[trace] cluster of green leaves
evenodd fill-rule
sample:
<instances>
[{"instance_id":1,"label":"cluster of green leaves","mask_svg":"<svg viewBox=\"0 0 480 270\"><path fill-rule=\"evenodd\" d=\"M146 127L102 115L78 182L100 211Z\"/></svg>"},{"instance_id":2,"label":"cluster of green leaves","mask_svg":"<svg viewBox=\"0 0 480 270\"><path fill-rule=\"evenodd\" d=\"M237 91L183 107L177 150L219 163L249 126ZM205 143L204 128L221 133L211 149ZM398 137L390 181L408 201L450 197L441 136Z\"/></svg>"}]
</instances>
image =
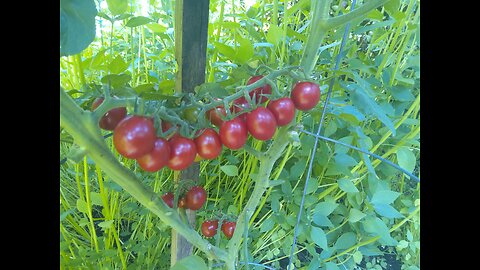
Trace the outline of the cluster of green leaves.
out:
<instances>
[{"instance_id":1,"label":"cluster of green leaves","mask_svg":"<svg viewBox=\"0 0 480 270\"><path fill-rule=\"evenodd\" d=\"M388 253L394 254L402 268L411 270L419 268L419 186L393 168L357 151L327 142L319 141L307 190L293 262L298 269L373 269L386 266L378 263ZM417 175L419 171L419 27L419 0L392 0L386 5L353 22L327 112L322 135L377 153ZM120 96L138 95L153 99L173 95L175 73L173 0L150 0L147 6L148 14L141 13L140 1L96 1L96 12L85 2L78 10L95 17L96 35L89 47L81 48L92 35L61 36L62 53L66 55L60 61L61 85L87 109L92 97L100 95L101 84L110 84L113 94ZM169 265L170 230L101 172L90 160L86 158L82 163L69 161L62 166L60 186L61 194L61 267L67 269L139 269L144 268L167 269ZM261 63L274 69L299 64L307 37L309 24L310 0L288 1L259 1L247 9L241 1L211 0L207 65L207 83L196 91L223 94L225 86L242 85ZM247 258L242 254L240 259L285 269L288 261L308 167L315 138L305 134L300 134L301 147L289 146L284 158L280 160L271 175L279 185L270 188L250 223ZM223 151L218 159L202 162L200 180L208 192L208 200L202 211L198 211L196 228L216 211L237 216L248 199L258 167L258 159L243 152ZM321 85L322 94L326 93L344 27L327 34L319 53L320 57L313 74ZM173 189L173 173L167 170L152 174L144 173L132 162L117 156L159 194ZM75 31L83 31L72 7L73 1L62 0L61 27L77 27ZM316 133L323 105L298 117L305 130ZM332 1L331 16L347 13L351 5L349 1ZM62 157L67 154L72 144L66 134L60 148ZM250 141L252 148L262 151L268 142ZM289 89L291 82L278 81L279 89ZM220 247L226 245L227 239L221 239ZM251 265L249 269L264 269ZM111 147L111 138L105 140Z\"/></svg>"}]
</instances>

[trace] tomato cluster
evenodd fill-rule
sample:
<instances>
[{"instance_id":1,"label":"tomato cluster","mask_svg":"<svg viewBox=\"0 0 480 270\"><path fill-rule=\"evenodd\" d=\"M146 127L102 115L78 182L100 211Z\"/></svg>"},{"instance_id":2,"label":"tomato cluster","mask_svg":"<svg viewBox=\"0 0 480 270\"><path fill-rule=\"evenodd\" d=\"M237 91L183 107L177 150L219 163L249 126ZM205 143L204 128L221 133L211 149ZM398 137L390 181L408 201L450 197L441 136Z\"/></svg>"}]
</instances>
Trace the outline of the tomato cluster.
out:
<instances>
[{"instance_id":1,"label":"tomato cluster","mask_svg":"<svg viewBox=\"0 0 480 270\"><path fill-rule=\"evenodd\" d=\"M194 210L199 210L204 204L206 200L207 196L206 192L204 188L200 186L194 186L188 190L184 195L180 197L178 201L177 206L179 208ZM174 205L174 194L171 192L167 192L161 196L163 201L172 209Z\"/></svg>"},{"instance_id":2,"label":"tomato cluster","mask_svg":"<svg viewBox=\"0 0 480 270\"><path fill-rule=\"evenodd\" d=\"M215 236L217 232L219 222L216 218L211 220L206 220L202 223L201 228L202 233L205 237L209 238ZM236 222L232 221L224 221L221 226L221 229L227 239L230 239L233 235L236 226Z\"/></svg>"}]
</instances>

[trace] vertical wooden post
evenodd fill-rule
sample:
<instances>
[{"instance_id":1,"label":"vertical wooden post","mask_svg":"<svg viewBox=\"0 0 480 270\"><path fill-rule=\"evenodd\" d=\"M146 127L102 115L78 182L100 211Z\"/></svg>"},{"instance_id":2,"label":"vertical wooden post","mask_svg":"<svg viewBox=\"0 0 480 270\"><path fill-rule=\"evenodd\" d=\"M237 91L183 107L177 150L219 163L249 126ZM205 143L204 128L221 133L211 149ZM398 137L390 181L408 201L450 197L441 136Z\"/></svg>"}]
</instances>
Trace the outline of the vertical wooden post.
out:
<instances>
[{"instance_id":1,"label":"vertical wooden post","mask_svg":"<svg viewBox=\"0 0 480 270\"><path fill-rule=\"evenodd\" d=\"M177 63L176 85L175 86L176 92L193 92L195 86L205 83L206 56L208 33L209 0L177 0L175 8L175 55ZM192 254L193 248L191 244L172 229L171 262L172 266L179 260ZM198 182L199 176L199 163L196 162L185 170L180 173L179 181L189 179ZM189 223L193 226L195 223L195 211L186 210Z\"/></svg>"}]
</instances>

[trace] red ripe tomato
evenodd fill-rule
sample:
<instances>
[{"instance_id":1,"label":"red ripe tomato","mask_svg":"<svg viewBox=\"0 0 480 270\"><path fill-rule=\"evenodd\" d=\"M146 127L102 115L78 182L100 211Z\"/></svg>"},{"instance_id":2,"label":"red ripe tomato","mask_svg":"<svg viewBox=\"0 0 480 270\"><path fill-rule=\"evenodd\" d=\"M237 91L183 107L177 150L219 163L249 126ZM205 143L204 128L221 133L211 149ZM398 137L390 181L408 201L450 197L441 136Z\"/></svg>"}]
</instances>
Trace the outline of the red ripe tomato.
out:
<instances>
[{"instance_id":1,"label":"red ripe tomato","mask_svg":"<svg viewBox=\"0 0 480 270\"><path fill-rule=\"evenodd\" d=\"M268 84L263 85L263 86L256 88L249 93L252 99L255 93L256 99L256 103L260 104L265 102L269 99L265 96L262 95L265 94L270 94L272 93L272 89L270 85ZM247 82L247 85L250 85L263 78L265 76L259 75L258 76L254 76L250 78Z\"/></svg>"},{"instance_id":2,"label":"red ripe tomato","mask_svg":"<svg viewBox=\"0 0 480 270\"><path fill-rule=\"evenodd\" d=\"M293 119L295 115L295 106L293 102L290 98L286 97L281 98L276 100L270 101L267 107L272 113L275 117L278 126L284 126L290 123Z\"/></svg>"},{"instance_id":3,"label":"red ripe tomato","mask_svg":"<svg viewBox=\"0 0 480 270\"><path fill-rule=\"evenodd\" d=\"M146 117L133 115L135 116L128 116L118 123L113 133L113 142L115 147L120 154L126 158L135 159L139 158L152 151L155 145L156 138L156 132L154 126L153 119Z\"/></svg>"},{"instance_id":4,"label":"red ripe tomato","mask_svg":"<svg viewBox=\"0 0 480 270\"><path fill-rule=\"evenodd\" d=\"M216 234L218 227L218 220L206 220L202 223L201 228L202 234L206 237L212 237Z\"/></svg>"},{"instance_id":5,"label":"red ripe tomato","mask_svg":"<svg viewBox=\"0 0 480 270\"><path fill-rule=\"evenodd\" d=\"M105 130L114 130L118 123L126 117L127 113L127 109L124 107L118 107L120 108L115 108L110 110L102 116L100 120L99 121L99 127ZM92 102L91 110L94 111L104 100L105 99L100 97L100 98L95 99L93 103Z\"/></svg>"},{"instance_id":6,"label":"red ripe tomato","mask_svg":"<svg viewBox=\"0 0 480 270\"><path fill-rule=\"evenodd\" d=\"M189 209L193 210L197 210L201 208L204 204L206 200L207 195L206 192L204 188L200 186L194 186L187 192L185 196L186 198L186 207Z\"/></svg>"},{"instance_id":7,"label":"red ripe tomato","mask_svg":"<svg viewBox=\"0 0 480 270\"><path fill-rule=\"evenodd\" d=\"M217 157L221 152L222 148L222 144L219 136L214 129L208 128L203 131L203 133L194 139L196 146L197 151L199 156L205 159L213 159Z\"/></svg>"},{"instance_id":8,"label":"red ripe tomato","mask_svg":"<svg viewBox=\"0 0 480 270\"><path fill-rule=\"evenodd\" d=\"M235 100L234 100L233 104L231 108L231 112L234 113L240 113L240 112L250 108L250 104L248 102L245 98L246 97L241 97ZM244 113L237 116L240 118L244 121L246 121L246 113Z\"/></svg>"},{"instance_id":9,"label":"red ripe tomato","mask_svg":"<svg viewBox=\"0 0 480 270\"><path fill-rule=\"evenodd\" d=\"M168 141L162 138L157 138L155 142L153 150L147 154L137 159L137 161L142 169L149 172L154 172L158 171L167 165L169 159L170 153L170 147Z\"/></svg>"},{"instance_id":10,"label":"red ripe tomato","mask_svg":"<svg viewBox=\"0 0 480 270\"><path fill-rule=\"evenodd\" d=\"M178 208L185 208L186 206L186 197L181 197L178 201Z\"/></svg>"},{"instance_id":11,"label":"red ripe tomato","mask_svg":"<svg viewBox=\"0 0 480 270\"><path fill-rule=\"evenodd\" d=\"M296 109L304 111L307 111L315 107L318 103L320 99L320 95L321 93L318 85L312 82L299 82L295 84L291 93L291 98L294 104Z\"/></svg>"},{"instance_id":12,"label":"red ripe tomato","mask_svg":"<svg viewBox=\"0 0 480 270\"><path fill-rule=\"evenodd\" d=\"M247 114L247 120L246 122L249 133L255 138L259 140L267 140L272 138L275 133L277 125L275 117L272 112L267 109L263 107L257 107L256 109Z\"/></svg>"},{"instance_id":13,"label":"red ripe tomato","mask_svg":"<svg viewBox=\"0 0 480 270\"><path fill-rule=\"evenodd\" d=\"M226 221L228 222L223 222L221 229L225 236L229 239L233 236L236 225L236 222L230 221Z\"/></svg>"},{"instance_id":14,"label":"red ripe tomato","mask_svg":"<svg viewBox=\"0 0 480 270\"><path fill-rule=\"evenodd\" d=\"M183 170L190 166L193 162L196 156L197 152L195 144L193 140L183 137L180 136L172 138L169 142L170 148L170 154L169 159L167 165L170 169L175 170Z\"/></svg>"},{"instance_id":15,"label":"red ripe tomato","mask_svg":"<svg viewBox=\"0 0 480 270\"><path fill-rule=\"evenodd\" d=\"M219 107L213 108L211 109L206 112L206 116L209 121L214 125L218 127L220 127L224 121L222 119L220 115L226 116L226 111L224 107L222 106L217 106Z\"/></svg>"},{"instance_id":16,"label":"red ripe tomato","mask_svg":"<svg viewBox=\"0 0 480 270\"><path fill-rule=\"evenodd\" d=\"M171 208L173 208L174 198L174 194L172 192L168 192L163 195L162 196L162 200Z\"/></svg>"},{"instance_id":17,"label":"red ripe tomato","mask_svg":"<svg viewBox=\"0 0 480 270\"><path fill-rule=\"evenodd\" d=\"M225 122L220 126L219 133L221 141L227 148L235 150L241 148L246 142L248 136L248 132L246 123L238 117L231 120Z\"/></svg>"}]
</instances>

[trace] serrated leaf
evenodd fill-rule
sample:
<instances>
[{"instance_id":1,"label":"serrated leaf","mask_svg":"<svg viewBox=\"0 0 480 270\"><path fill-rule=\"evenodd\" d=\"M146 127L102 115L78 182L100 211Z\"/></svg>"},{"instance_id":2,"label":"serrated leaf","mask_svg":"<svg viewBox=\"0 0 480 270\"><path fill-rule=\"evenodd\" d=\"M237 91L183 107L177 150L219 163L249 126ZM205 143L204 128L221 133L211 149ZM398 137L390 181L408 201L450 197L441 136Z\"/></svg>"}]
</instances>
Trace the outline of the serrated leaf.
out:
<instances>
[{"instance_id":1,"label":"serrated leaf","mask_svg":"<svg viewBox=\"0 0 480 270\"><path fill-rule=\"evenodd\" d=\"M353 184L351 180L347 179L340 179L336 182L338 182L339 188L345 192L350 193L354 193L359 192L359 191L355 185Z\"/></svg>"},{"instance_id":2,"label":"serrated leaf","mask_svg":"<svg viewBox=\"0 0 480 270\"><path fill-rule=\"evenodd\" d=\"M203 97L207 95L208 94L213 97L221 98L226 96L229 94L227 90L218 83L214 82L210 83L204 83L199 86L195 88L195 91L199 97Z\"/></svg>"},{"instance_id":3,"label":"serrated leaf","mask_svg":"<svg viewBox=\"0 0 480 270\"><path fill-rule=\"evenodd\" d=\"M98 226L104 229L111 228L114 222L113 220L109 220L105 221L98 223Z\"/></svg>"},{"instance_id":4,"label":"serrated leaf","mask_svg":"<svg viewBox=\"0 0 480 270\"><path fill-rule=\"evenodd\" d=\"M266 36L267 41L275 46L279 46L277 45L284 40L283 29L276 25L272 24L268 30L268 32Z\"/></svg>"},{"instance_id":5,"label":"serrated leaf","mask_svg":"<svg viewBox=\"0 0 480 270\"><path fill-rule=\"evenodd\" d=\"M129 63L126 63L120 55L117 55L111 62L109 66L111 73L115 74L119 74L127 69L129 65Z\"/></svg>"},{"instance_id":6,"label":"serrated leaf","mask_svg":"<svg viewBox=\"0 0 480 270\"><path fill-rule=\"evenodd\" d=\"M88 213L88 207L87 203L83 200L81 199L77 199L76 204L76 206L77 210L83 213Z\"/></svg>"},{"instance_id":7,"label":"serrated leaf","mask_svg":"<svg viewBox=\"0 0 480 270\"><path fill-rule=\"evenodd\" d=\"M357 209L353 208L351 208L349 214L349 218L348 216L349 222L350 222L354 223L359 221L365 217L366 215L366 214Z\"/></svg>"},{"instance_id":8,"label":"serrated leaf","mask_svg":"<svg viewBox=\"0 0 480 270\"><path fill-rule=\"evenodd\" d=\"M378 118L384 125L388 127L394 136L396 135L396 131L394 127L393 123L387 116L380 106L371 98L367 94L364 89L360 87L357 87L350 92L352 92L351 96L354 104L359 110L368 115L372 114Z\"/></svg>"},{"instance_id":9,"label":"serrated leaf","mask_svg":"<svg viewBox=\"0 0 480 270\"><path fill-rule=\"evenodd\" d=\"M97 9L93 0L60 0L60 55L65 56L77 54L84 50L95 38L96 30L95 18L97 14Z\"/></svg>"},{"instance_id":10,"label":"serrated leaf","mask_svg":"<svg viewBox=\"0 0 480 270\"><path fill-rule=\"evenodd\" d=\"M128 0L107 0L108 8L113 15L119 15L127 11L128 5Z\"/></svg>"},{"instance_id":11,"label":"serrated leaf","mask_svg":"<svg viewBox=\"0 0 480 270\"><path fill-rule=\"evenodd\" d=\"M196 255L193 255L186 257L176 262L175 265L170 269L173 270L189 270L193 269L198 270L208 270L208 268L204 261L198 256Z\"/></svg>"},{"instance_id":12,"label":"serrated leaf","mask_svg":"<svg viewBox=\"0 0 480 270\"><path fill-rule=\"evenodd\" d=\"M391 205L380 203L376 203L375 205L374 203L374 208L377 213L385 217L390 218L402 218L405 216L400 213L393 207Z\"/></svg>"},{"instance_id":13,"label":"serrated leaf","mask_svg":"<svg viewBox=\"0 0 480 270\"><path fill-rule=\"evenodd\" d=\"M101 82L106 85L110 84L113 88L117 88L125 85L131 80L131 76L127 74L110 74L101 78Z\"/></svg>"},{"instance_id":14,"label":"serrated leaf","mask_svg":"<svg viewBox=\"0 0 480 270\"><path fill-rule=\"evenodd\" d=\"M90 192L90 198L92 205L104 206L103 205L102 198L100 194L96 192Z\"/></svg>"},{"instance_id":15,"label":"serrated leaf","mask_svg":"<svg viewBox=\"0 0 480 270\"><path fill-rule=\"evenodd\" d=\"M224 165L219 168L227 175L230 176L237 176L238 174L238 167L234 165Z\"/></svg>"},{"instance_id":16,"label":"serrated leaf","mask_svg":"<svg viewBox=\"0 0 480 270\"><path fill-rule=\"evenodd\" d=\"M320 247L325 250L328 250L328 245L326 235L324 231L320 228L312 226L311 229L310 236L314 242L314 243Z\"/></svg>"},{"instance_id":17,"label":"serrated leaf","mask_svg":"<svg viewBox=\"0 0 480 270\"><path fill-rule=\"evenodd\" d=\"M401 193L396 192L389 190L377 190L373 195L370 201L370 203L375 204L390 204L394 202L401 194Z\"/></svg>"},{"instance_id":18,"label":"serrated leaf","mask_svg":"<svg viewBox=\"0 0 480 270\"><path fill-rule=\"evenodd\" d=\"M347 232L343 234L337 239L337 240L334 245L334 247L338 250L346 249L351 247L355 244L357 240L356 235L354 232Z\"/></svg>"},{"instance_id":19,"label":"serrated leaf","mask_svg":"<svg viewBox=\"0 0 480 270\"><path fill-rule=\"evenodd\" d=\"M153 83L150 83L146 84L138 85L138 86L134 88L135 92L138 92L136 93L140 94L151 92L155 92L156 91L154 87L156 85Z\"/></svg>"},{"instance_id":20,"label":"serrated leaf","mask_svg":"<svg viewBox=\"0 0 480 270\"><path fill-rule=\"evenodd\" d=\"M404 169L409 172L413 172L415 168L416 163L416 159L415 155L410 149L403 147L398 149L396 154L398 163L398 165Z\"/></svg>"},{"instance_id":21,"label":"serrated leaf","mask_svg":"<svg viewBox=\"0 0 480 270\"><path fill-rule=\"evenodd\" d=\"M137 16L132 18L124 25L127 27L136 27L147 24L151 23L153 20L147 17L141 16Z\"/></svg>"}]
</instances>

